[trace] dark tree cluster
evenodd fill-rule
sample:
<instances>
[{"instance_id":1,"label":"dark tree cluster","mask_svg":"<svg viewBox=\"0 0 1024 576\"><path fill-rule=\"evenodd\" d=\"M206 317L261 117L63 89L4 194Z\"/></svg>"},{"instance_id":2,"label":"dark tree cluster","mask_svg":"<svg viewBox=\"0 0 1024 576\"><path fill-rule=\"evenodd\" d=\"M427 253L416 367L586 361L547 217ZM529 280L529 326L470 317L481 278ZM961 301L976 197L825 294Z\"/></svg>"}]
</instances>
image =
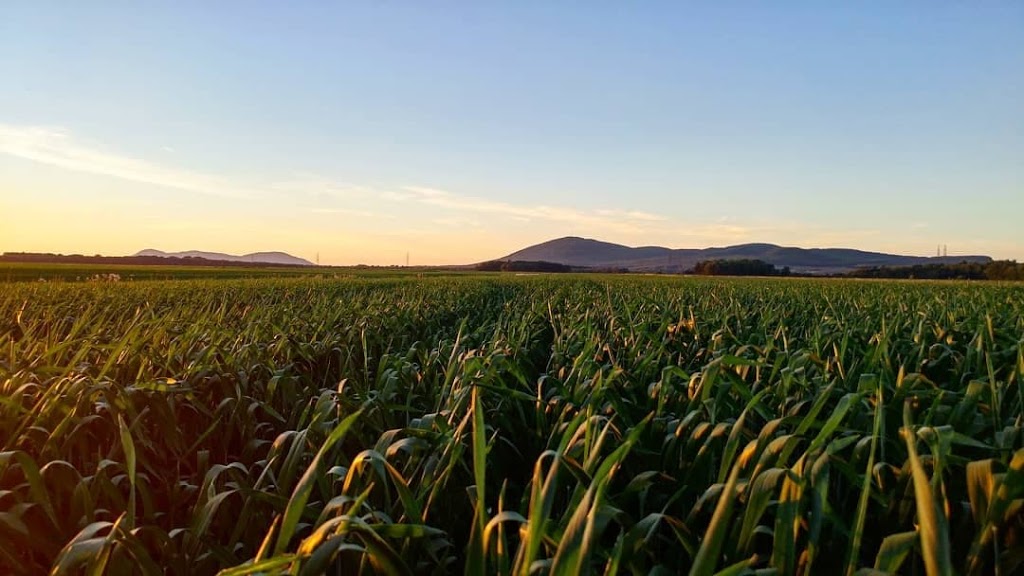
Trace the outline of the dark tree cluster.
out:
<instances>
[{"instance_id":1,"label":"dark tree cluster","mask_svg":"<svg viewBox=\"0 0 1024 576\"><path fill-rule=\"evenodd\" d=\"M692 273L699 275L752 276L790 276L789 266L779 269L769 263L755 259L719 259L700 261L694 266Z\"/></svg>"},{"instance_id":2,"label":"dark tree cluster","mask_svg":"<svg viewBox=\"0 0 1024 576\"><path fill-rule=\"evenodd\" d=\"M954 264L929 264L900 267L880 267L862 268L849 272L845 276L864 278L917 279L959 279L982 280L1024 280L1024 265L1012 260L1001 260L982 263L976 262L962 262Z\"/></svg>"},{"instance_id":3,"label":"dark tree cluster","mask_svg":"<svg viewBox=\"0 0 1024 576\"><path fill-rule=\"evenodd\" d=\"M475 268L480 271L501 272L533 272L556 273L564 273L573 271L572 267L567 265L544 261L504 261L497 260L480 263Z\"/></svg>"}]
</instances>

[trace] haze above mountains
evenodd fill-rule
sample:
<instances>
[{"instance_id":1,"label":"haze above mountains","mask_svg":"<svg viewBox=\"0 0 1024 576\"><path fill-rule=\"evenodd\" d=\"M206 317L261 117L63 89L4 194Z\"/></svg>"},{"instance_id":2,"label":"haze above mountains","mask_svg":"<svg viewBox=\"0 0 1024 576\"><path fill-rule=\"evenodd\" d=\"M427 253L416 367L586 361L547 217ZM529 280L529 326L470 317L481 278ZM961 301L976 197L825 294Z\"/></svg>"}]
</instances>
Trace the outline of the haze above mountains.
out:
<instances>
[{"instance_id":1,"label":"haze above mountains","mask_svg":"<svg viewBox=\"0 0 1024 576\"><path fill-rule=\"evenodd\" d=\"M498 259L502 261L549 262L579 268L628 270L638 272L683 272L692 269L699 261L724 259L729 260L743 259L760 260L780 268L789 267L793 272L819 274L839 273L863 267L895 267L925 264L949 264L963 262L989 262L993 258L982 255L966 255L929 257L898 255L843 248L811 248L785 247L767 243L756 243L698 249L674 249L658 246L633 247L591 239L576 237L563 237L527 247ZM239 256L223 253L193 250L180 252L165 252L153 249L139 251L136 256L191 258L203 258L208 260L262 264L313 266L313 262L282 252L257 252Z\"/></svg>"}]
</instances>

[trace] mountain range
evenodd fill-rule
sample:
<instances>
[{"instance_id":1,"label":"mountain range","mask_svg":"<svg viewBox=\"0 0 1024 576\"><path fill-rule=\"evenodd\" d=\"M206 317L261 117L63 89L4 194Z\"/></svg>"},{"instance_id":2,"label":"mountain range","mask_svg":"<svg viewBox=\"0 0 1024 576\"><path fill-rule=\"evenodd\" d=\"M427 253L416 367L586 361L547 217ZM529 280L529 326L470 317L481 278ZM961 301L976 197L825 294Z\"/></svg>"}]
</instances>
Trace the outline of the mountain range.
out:
<instances>
[{"instance_id":1,"label":"mountain range","mask_svg":"<svg viewBox=\"0 0 1024 576\"><path fill-rule=\"evenodd\" d=\"M245 263L313 266L313 262L282 252L257 252L239 256L222 253L192 250L180 252L168 252L152 249L143 249L133 256L142 257L187 258L202 258L208 260L227 262L241 262Z\"/></svg>"},{"instance_id":2,"label":"mountain range","mask_svg":"<svg viewBox=\"0 0 1024 576\"><path fill-rule=\"evenodd\" d=\"M726 260L745 259L759 260L800 273L824 274L837 273L865 267L896 267L923 264L947 264L963 262L990 262L992 257L979 255L929 257L898 255L844 248L812 248L786 247L765 243L755 243L698 249L674 249L657 246L633 247L579 237L565 237L534 245L505 256L501 261L543 261L581 268L622 269L640 272L683 272L691 269L700 261L722 259Z\"/></svg>"}]
</instances>

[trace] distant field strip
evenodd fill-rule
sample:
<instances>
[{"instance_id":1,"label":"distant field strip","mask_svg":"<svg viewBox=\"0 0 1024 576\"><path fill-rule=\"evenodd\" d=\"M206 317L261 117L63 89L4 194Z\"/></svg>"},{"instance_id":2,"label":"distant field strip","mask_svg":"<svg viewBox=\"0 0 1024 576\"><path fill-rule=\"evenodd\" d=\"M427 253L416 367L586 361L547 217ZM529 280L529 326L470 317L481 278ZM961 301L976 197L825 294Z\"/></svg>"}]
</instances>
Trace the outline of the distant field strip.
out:
<instances>
[{"instance_id":1,"label":"distant field strip","mask_svg":"<svg viewBox=\"0 0 1024 576\"><path fill-rule=\"evenodd\" d=\"M1015 574L1024 569L1024 284L737 279L606 276L463 276L442 277L327 277L39 282L0 283L0 573L108 574L678 574Z\"/></svg>"}]
</instances>

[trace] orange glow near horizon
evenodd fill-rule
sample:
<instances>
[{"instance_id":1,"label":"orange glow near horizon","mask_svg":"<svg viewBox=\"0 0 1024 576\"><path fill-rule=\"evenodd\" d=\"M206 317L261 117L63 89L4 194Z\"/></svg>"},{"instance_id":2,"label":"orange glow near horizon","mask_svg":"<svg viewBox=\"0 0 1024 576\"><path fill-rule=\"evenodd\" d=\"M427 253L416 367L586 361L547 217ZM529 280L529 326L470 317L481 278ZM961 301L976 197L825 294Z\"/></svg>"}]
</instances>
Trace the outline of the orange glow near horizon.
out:
<instances>
[{"instance_id":1,"label":"orange glow near horizon","mask_svg":"<svg viewBox=\"0 0 1024 576\"><path fill-rule=\"evenodd\" d=\"M141 161L125 156L94 151L66 134L7 127L0 136L0 178L0 210L9 217L0 231L0 251L130 255L148 247L170 252L196 250L240 254L276 250L329 265L404 265L408 252L412 263L423 265L467 264L497 258L531 245L564 236L581 236L633 246L658 245L674 248L699 248L756 242L805 247L839 247L920 256L933 255L935 244L949 244L952 254L983 254L999 259L1017 259L1024 255L1024 239L1003 237L980 238L962 231L956 238L944 230L935 230L926 223L881 222L858 228L838 228L786 219L775 220L737 216L694 221L682 215L616 207L599 208L552 204L534 204L415 186L376 188L345 185L319 179L242 184L231 179Z\"/></svg>"}]
</instances>

